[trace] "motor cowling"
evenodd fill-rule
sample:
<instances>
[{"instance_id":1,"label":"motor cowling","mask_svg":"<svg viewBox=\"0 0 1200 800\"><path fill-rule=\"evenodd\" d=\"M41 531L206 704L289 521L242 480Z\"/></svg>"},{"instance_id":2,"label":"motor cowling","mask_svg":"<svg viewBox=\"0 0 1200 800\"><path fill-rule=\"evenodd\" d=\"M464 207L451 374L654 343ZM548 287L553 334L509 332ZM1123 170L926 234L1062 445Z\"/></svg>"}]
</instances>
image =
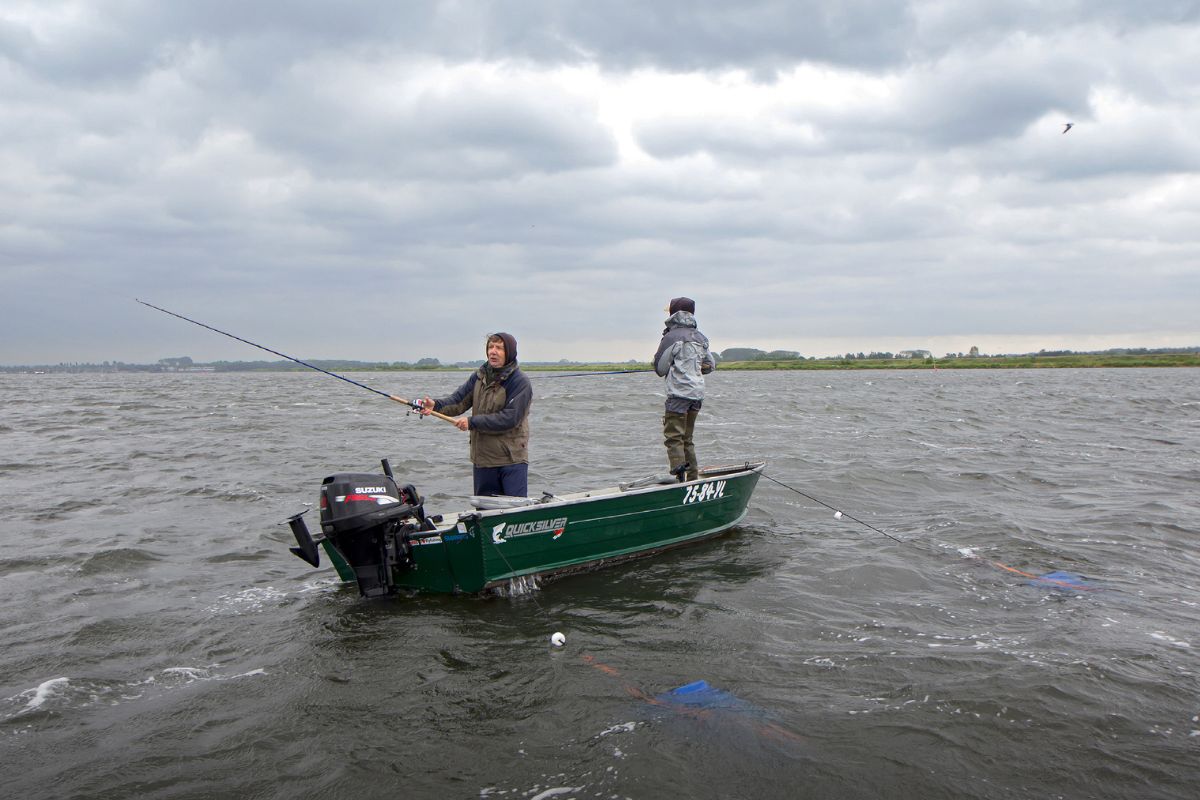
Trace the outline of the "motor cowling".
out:
<instances>
[{"instance_id":1,"label":"motor cowling","mask_svg":"<svg viewBox=\"0 0 1200 800\"><path fill-rule=\"evenodd\" d=\"M320 516L322 532L335 545L355 571L360 591L367 598L391 593L393 586L392 569L411 565L411 549L407 535L427 525L421 499L412 485L399 486L391 475L359 473L339 473L323 479L320 495Z\"/></svg>"}]
</instances>

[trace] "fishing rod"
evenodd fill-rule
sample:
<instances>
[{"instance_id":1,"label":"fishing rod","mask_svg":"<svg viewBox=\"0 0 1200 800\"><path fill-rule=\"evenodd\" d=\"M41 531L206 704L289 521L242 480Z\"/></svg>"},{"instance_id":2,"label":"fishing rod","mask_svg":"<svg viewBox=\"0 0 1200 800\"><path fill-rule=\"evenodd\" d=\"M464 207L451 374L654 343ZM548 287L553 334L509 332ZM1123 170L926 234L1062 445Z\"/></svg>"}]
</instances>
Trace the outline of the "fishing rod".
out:
<instances>
[{"instance_id":1,"label":"fishing rod","mask_svg":"<svg viewBox=\"0 0 1200 800\"><path fill-rule=\"evenodd\" d=\"M1066 573L1053 572L1045 575L1038 575L1018 569L995 560L980 558L978 559L998 569L1027 578L1032 582L1075 591L1097 591L1098 587L1089 585L1077 576ZM835 519L847 518L899 544L915 547L928 553L930 551L918 547L916 542L900 539L846 513L812 496L766 474L759 472L763 477L833 511Z\"/></svg>"},{"instance_id":2,"label":"fishing rod","mask_svg":"<svg viewBox=\"0 0 1200 800\"><path fill-rule=\"evenodd\" d=\"M411 400L387 393L346 377L269 348L187 317L136 298L136 302L169 315L281 357L305 367L325 374L407 406L417 411L424 413L424 409L420 401ZM429 411L430 415L451 423L455 425L455 419L435 411Z\"/></svg>"}]
</instances>

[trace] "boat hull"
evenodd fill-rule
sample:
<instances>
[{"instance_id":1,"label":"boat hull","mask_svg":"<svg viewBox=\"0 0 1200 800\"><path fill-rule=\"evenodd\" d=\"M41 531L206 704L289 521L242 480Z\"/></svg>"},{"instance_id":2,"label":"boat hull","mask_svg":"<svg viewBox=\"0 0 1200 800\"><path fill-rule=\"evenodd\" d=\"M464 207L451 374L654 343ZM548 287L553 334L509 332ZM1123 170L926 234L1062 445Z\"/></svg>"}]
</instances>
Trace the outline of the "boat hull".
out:
<instances>
[{"instance_id":1,"label":"boat hull","mask_svg":"<svg viewBox=\"0 0 1200 800\"><path fill-rule=\"evenodd\" d=\"M581 493L517 508L477 511L448 516L446 525L410 535L411 556L407 563L391 568L392 591L475 593L507 587L511 582L533 578L540 579L597 568L707 539L727 531L744 517L763 463L705 469L698 481L610 489Z\"/></svg>"}]
</instances>

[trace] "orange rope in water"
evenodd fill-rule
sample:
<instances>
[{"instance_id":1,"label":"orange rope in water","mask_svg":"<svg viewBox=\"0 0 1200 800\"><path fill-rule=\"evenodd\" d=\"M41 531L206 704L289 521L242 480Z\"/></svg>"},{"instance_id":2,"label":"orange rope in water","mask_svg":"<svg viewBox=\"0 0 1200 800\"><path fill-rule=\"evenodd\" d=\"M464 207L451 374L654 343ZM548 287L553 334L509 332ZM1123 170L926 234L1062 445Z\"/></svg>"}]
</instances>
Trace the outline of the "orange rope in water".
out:
<instances>
[{"instance_id":1,"label":"orange rope in water","mask_svg":"<svg viewBox=\"0 0 1200 800\"><path fill-rule=\"evenodd\" d=\"M1075 590L1086 591L1094 591L1097 587L1090 587L1066 581L1062 581L1032 574L1009 566L997 561L989 561L989 563L1003 570L1035 580L1039 582L1055 584Z\"/></svg>"}]
</instances>

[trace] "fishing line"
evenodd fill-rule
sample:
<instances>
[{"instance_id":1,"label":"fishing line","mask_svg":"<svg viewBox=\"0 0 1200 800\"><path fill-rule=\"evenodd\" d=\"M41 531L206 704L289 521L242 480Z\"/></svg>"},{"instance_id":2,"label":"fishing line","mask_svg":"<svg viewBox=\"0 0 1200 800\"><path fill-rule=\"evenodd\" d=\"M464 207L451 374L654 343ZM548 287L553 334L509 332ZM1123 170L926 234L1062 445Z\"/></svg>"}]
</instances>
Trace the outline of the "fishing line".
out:
<instances>
[{"instance_id":1,"label":"fishing line","mask_svg":"<svg viewBox=\"0 0 1200 800\"><path fill-rule=\"evenodd\" d=\"M562 374L538 374L534 372L528 376L534 378L556 378L579 377L587 377L599 375L629 374L654 372L654 369L630 369L626 370L594 371Z\"/></svg>"},{"instance_id":2,"label":"fishing line","mask_svg":"<svg viewBox=\"0 0 1200 800\"><path fill-rule=\"evenodd\" d=\"M182 315L135 298L136 302L169 315L222 335L236 340L281 357L305 367L319 372L400 403L418 411L423 410L420 402L410 400L384 392L359 382L243 338ZM455 419L431 410L430 415L449 422L453 423Z\"/></svg>"},{"instance_id":3,"label":"fishing line","mask_svg":"<svg viewBox=\"0 0 1200 800\"><path fill-rule=\"evenodd\" d=\"M557 624L546 609L542 606L536 595L539 587L535 576L515 576L516 571L507 557L499 546L494 546L492 549L500 556L509 570L514 576L509 579L510 589L510 597L514 596L512 586L515 581L527 579L531 581L532 585L528 590L527 594L533 601L538 610L552 625L552 627L557 627Z\"/></svg>"},{"instance_id":4,"label":"fishing line","mask_svg":"<svg viewBox=\"0 0 1200 800\"><path fill-rule=\"evenodd\" d=\"M760 475L810 500L835 512L837 518L845 517L900 544L911 544L854 517L853 516L830 505L772 477L764 472L760 472Z\"/></svg>"},{"instance_id":5,"label":"fishing line","mask_svg":"<svg viewBox=\"0 0 1200 800\"><path fill-rule=\"evenodd\" d=\"M989 559L973 557L994 567L1029 579L1039 584L1048 584L1076 591L1097 591L1100 587L1086 585L1078 580L1063 580L1052 576L1061 574L1052 572L1041 576L1015 568L1001 562ZM764 472L759 472L763 477L835 512L835 518L847 518L897 543L920 549L917 542L900 539L806 493L772 477ZM934 551L925 551L937 555Z\"/></svg>"}]
</instances>

